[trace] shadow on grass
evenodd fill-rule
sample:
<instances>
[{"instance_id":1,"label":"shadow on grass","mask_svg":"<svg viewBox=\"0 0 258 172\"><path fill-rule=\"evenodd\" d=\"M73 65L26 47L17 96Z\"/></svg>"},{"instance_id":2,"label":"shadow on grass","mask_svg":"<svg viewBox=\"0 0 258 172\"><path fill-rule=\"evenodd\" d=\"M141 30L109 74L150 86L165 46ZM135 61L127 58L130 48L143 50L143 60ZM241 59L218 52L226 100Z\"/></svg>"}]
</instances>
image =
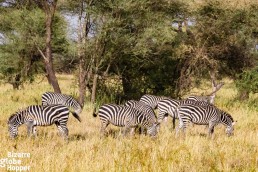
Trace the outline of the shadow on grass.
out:
<instances>
[{"instance_id":1,"label":"shadow on grass","mask_svg":"<svg viewBox=\"0 0 258 172\"><path fill-rule=\"evenodd\" d=\"M87 133L83 133L85 134L73 134L69 135L69 141L74 141L83 140L87 140L85 139L89 138L89 134Z\"/></svg>"}]
</instances>

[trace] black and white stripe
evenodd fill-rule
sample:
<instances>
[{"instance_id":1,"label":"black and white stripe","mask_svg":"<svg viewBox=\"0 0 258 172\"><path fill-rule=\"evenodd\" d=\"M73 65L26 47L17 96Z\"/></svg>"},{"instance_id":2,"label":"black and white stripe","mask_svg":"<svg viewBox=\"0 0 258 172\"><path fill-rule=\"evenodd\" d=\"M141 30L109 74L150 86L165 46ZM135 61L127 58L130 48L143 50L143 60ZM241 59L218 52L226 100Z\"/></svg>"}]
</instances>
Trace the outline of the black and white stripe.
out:
<instances>
[{"instance_id":1,"label":"black and white stripe","mask_svg":"<svg viewBox=\"0 0 258 172\"><path fill-rule=\"evenodd\" d=\"M42 96L42 104L43 106L48 105L56 105L56 104L60 105L64 105L70 108L73 108L75 113L78 115L81 113L82 109L82 107L78 101L76 100L71 96L63 94L52 92L45 92Z\"/></svg>"},{"instance_id":2,"label":"black and white stripe","mask_svg":"<svg viewBox=\"0 0 258 172\"><path fill-rule=\"evenodd\" d=\"M172 99L168 98L162 99L164 100L159 101L158 106L158 122L161 123L166 116L170 116L173 120L173 128L175 128L175 120L178 119L177 109L180 105L187 104L191 104L204 106L208 106L209 104L203 101L197 101L197 99L193 100L192 99L180 100Z\"/></svg>"},{"instance_id":3,"label":"black and white stripe","mask_svg":"<svg viewBox=\"0 0 258 172\"><path fill-rule=\"evenodd\" d=\"M126 106L132 107L138 110L143 112L147 115L149 115L152 120L157 120L154 110L149 106L142 102L134 100L130 100L126 102L125 105Z\"/></svg>"},{"instance_id":4,"label":"black and white stripe","mask_svg":"<svg viewBox=\"0 0 258 172\"><path fill-rule=\"evenodd\" d=\"M66 106L62 105L53 105L45 106L37 105L33 105L28 107L24 110L15 113L15 114L11 115L8 121L8 127L9 133L11 138L15 138L18 134L18 127L23 124L26 124L27 126L28 135L32 134L36 136L36 126L48 126L54 124L56 125L60 133L66 140L68 137L68 132L67 123L69 115L69 110Z\"/></svg>"},{"instance_id":5,"label":"black and white stripe","mask_svg":"<svg viewBox=\"0 0 258 172\"><path fill-rule=\"evenodd\" d=\"M103 105L99 108L98 113L101 123L101 135L104 135L106 127L111 123L112 124L116 126L123 127L125 127L124 134L125 136L126 131L131 128L136 128L134 127L140 126L146 128L147 128L147 134L154 136L157 134L157 128L158 124L157 121L151 118L147 115L141 111L129 106L124 106L112 104L107 104ZM98 115L94 112L93 116L95 117Z\"/></svg>"},{"instance_id":6,"label":"black and white stripe","mask_svg":"<svg viewBox=\"0 0 258 172\"><path fill-rule=\"evenodd\" d=\"M143 95L140 99L139 101L142 102L151 107L154 109L156 109L159 101L164 100L162 99L168 98L163 96L158 96L146 94L147 95Z\"/></svg>"},{"instance_id":7,"label":"black and white stripe","mask_svg":"<svg viewBox=\"0 0 258 172\"><path fill-rule=\"evenodd\" d=\"M232 135L234 130L234 124L235 124L233 119L232 116L225 112L212 105L205 105L187 104L183 104L179 106L178 111L179 122L179 126L177 129L177 133L178 133L180 129L184 131L186 127L188 122L191 122L198 125L208 125L209 127L209 132L208 132L210 136L212 135L214 131L214 127L220 123L221 123L227 127L226 130L226 134L227 132L228 136Z\"/></svg>"},{"instance_id":8,"label":"black and white stripe","mask_svg":"<svg viewBox=\"0 0 258 172\"><path fill-rule=\"evenodd\" d=\"M160 101L159 100L158 107L158 122L161 123L166 116L168 116L172 117L173 121L173 128L175 128L175 119L178 119L178 116L176 110L180 103L180 100L170 99L171 98L167 98L165 99L164 99Z\"/></svg>"},{"instance_id":9,"label":"black and white stripe","mask_svg":"<svg viewBox=\"0 0 258 172\"><path fill-rule=\"evenodd\" d=\"M149 106L142 102L134 100L130 100L126 102L125 105L126 106L132 107L138 110L143 112L145 114L149 116L149 119L150 117L153 121L155 120L156 122L157 118L153 109ZM143 128L140 128L140 133L143 133L144 132Z\"/></svg>"}]
</instances>

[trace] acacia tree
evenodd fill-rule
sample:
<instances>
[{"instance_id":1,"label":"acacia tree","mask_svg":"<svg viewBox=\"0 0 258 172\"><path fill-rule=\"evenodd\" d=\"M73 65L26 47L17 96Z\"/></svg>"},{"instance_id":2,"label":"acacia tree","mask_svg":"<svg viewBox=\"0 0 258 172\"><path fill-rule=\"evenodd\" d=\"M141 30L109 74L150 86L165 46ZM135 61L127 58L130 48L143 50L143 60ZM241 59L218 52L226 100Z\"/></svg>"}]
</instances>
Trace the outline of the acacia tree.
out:
<instances>
[{"instance_id":1,"label":"acacia tree","mask_svg":"<svg viewBox=\"0 0 258 172\"><path fill-rule=\"evenodd\" d=\"M218 0L212 1L203 2L194 7L192 15L193 23L194 23L190 30L192 34L184 41L184 45L188 48L185 51L184 56L181 57L182 61L181 74L179 82L180 90L184 90L191 87L195 83L192 79L197 77L197 81L210 76L209 73L214 73L211 75L215 76L215 72L218 78L222 78L222 76L229 76L236 79L239 73L241 73L243 69L251 67L258 63L256 62L254 52L254 42L255 38L253 33L257 32L257 5L248 4L240 8L228 8L228 6L232 4L226 4L223 1Z\"/></svg>"},{"instance_id":2,"label":"acacia tree","mask_svg":"<svg viewBox=\"0 0 258 172\"><path fill-rule=\"evenodd\" d=\"M44 49L44 45L46 32L45 27L45 19L44 14L38 7L39 4L37 4L31 1L12 1L13 3L5 6L1 6L0 31L3 37L3 41L0 46L1 53L0 58L1 63L0 68L1 73L2 73L1 77L7 82L13 85L14 89L18 89L20 85L24 82L28 80L33 82L34 75L40 73L44 73L45 71L44 66L41 55L38 49ZM67 43L65 38L64 21L60 15L56 15L54 20L53 27L54 27L52 39L53 43L53 48L56 53L60 55L66 52Z\"/></svg>"}]
</instances>

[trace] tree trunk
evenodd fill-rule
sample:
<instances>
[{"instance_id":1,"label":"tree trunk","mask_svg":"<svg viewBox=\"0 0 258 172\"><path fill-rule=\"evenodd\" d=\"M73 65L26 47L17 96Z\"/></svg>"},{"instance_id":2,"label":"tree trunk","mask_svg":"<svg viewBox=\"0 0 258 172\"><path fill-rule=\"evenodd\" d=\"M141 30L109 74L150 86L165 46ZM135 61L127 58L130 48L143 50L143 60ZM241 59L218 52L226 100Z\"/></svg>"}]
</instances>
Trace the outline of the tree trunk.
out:
<instances>
[{"instance_id":1,"label":"tree trunk","mask_svg":"<svg viewBox=\"0 0 258 172\"><path fill-rule=\"evenodd\" d=\"M80 10L78 24L78 47L79 67L79 103L83 106L85 102L86 93L86 89L88 85L89 81L91 77L91 65L89 61L88 66L87 65L84 46L85 46L88 35L90 28L90 15L86 13L86 17L83 17L85 10L85 4L82 0L80 3ZM88 7L91 5L92 1L90 1L86 6L88 5Z\"/></svg>"},{"instance_id":2,"label":"tree trunk","mask_svg":"<svg viewBox=\"0 0 258 172\"><path fill-rule=\"evenodd\" d=\"M85 102L85 98L86 94L85 92L86 88L86 71L84 69L83 61L80 57L79 68L79 103L83 106Z\"/></svg>"},{"instance_id":3,"label":"tree trunk","mask_svg":"<svg viewBox=\"0 0 258 172\"><path fill-rule=\"evenodd\" d=\"M61 90L59 86L58 81L56 77L53 65L52 48L51 42L52 30L52 24L56 6L56 2L53 2L55 3L49 5L47 2L44 2L44 8L46 16L46 20L45 24L46 30L46 47L44 60L46 72L47 72L47 78L49 82L52 86L54 90L54 92L61 93Z\"/></svg>"},{"instance_id":4,"label":"tree trunk","mask_svg":"<svg viewBox=\"0 0 258 172\"><path fill-rule=\"evenodd\" d=\"M212 104L214 104L216 95L216 93L224 84L223 82L217 83L216 82L215 72L211 71L213 72L210 72L211 79L212 89L213 90L212 93L211 93L207 96L211 97L209 98L209 102Z\"/></svg>"},{"instance_id":5,"label":"tree trunk","mask_svg":"<svg viewBox=\"0 0 258 172\"><path fill-rule=\"evenodd\" d=\"M83 107L85 99L86 92L85 94L86 86L86 77L87 73L85 69L86 64L85 61L85 55L83 45L83 32L82 34L83 26L81 24L82 16L79 16L78 34L78 48L79 66L79 102Z\"/></svg>"},{"instance_id":6,"label":"tree trunk","mask_svg":"<svg viewBox=\"0 0 258 172\"><path fill-rule=\"evenodd\" d=\"M95 73L93 79L93 84L92 88L91 101L93 103L95 103L96 99L96 93L97 85L98 75L99 74Z\"/></svg>"}]
</instances>

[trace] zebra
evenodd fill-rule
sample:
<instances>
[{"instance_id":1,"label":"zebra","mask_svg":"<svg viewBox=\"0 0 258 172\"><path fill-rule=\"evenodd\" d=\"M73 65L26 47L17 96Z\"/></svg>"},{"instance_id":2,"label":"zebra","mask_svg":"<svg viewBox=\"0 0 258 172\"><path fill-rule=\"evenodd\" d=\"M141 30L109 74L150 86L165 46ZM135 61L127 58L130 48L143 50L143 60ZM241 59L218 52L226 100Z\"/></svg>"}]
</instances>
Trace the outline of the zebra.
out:
<instances>
[{"instance_id":1,"label":"zebra","mask_svg":"<svg viewBox=\"0 0 258 172\"><path fill-rule=\"evenodd\" d=\"M74 112L71 112L78 114L75 116L79 117L78 115L81 113L82 109L82 107L78 101L76 100L71 96L63 94L52 92L44 92L46 93L42 94L42 104L43 106L56 104L63 105L64 105L70 108L70 107L74 109Z\"/></svg>"},{"instance_id":2,"label":"zebra","mask_svg":"<svg viewBox=\"0 0 258 172\"><path fill-rule=\"evenodd\" d=\"M192 100L190 99L183 100L179 100L168 98L162 99L164 100L159 101L158 106L158 122L161 123L166 116L171 116L172 118L173 129L175 129L175 120L178 119L177 109L180 105L187 104L191 104L204 106L208 106L209 104L203 101Z\"/></svg>"},{"instance_id":3,"label":"zebra","mask_svg":"<svg viewBox=\"0 0 258 172\"><path fill-rule=\"evenodd\" d=\"M27 124L27 132L29 137L31 133L35 136L36 136L36 126L49 126L53 124L54 124L58 127L59 132L64 138L66 141L68 138L68 132L67 123L69 115L69 110L66 106L62 105L48 105L44 106L38 105L31 105L26 108L11 115L8 120L8 130L11 138L16 138L18 135L18 127L23 124Z\"/></svg>"},{"instance_id":4,"label":"zebra","mask_svg":"<svg viewBox=\"0 0 258 172\"><path fill-rule=\"evenodd\" d=\"M184 131L188 122L191 122L198 125L206 125L210 126L208 132L209 136L212 136L214 132L214 127L220 123L226 126L226 134L229 136L233 135L235 122L234 121L231 115L223 111L212 105L206 105L186 104L181 104L177 110L178 111L179 125L176 131L176 135L178 135L180 129Z\"/></svg>"},{"instance_id":5,"label":"zebra","mask_svg":"<svg viewBox=\"0 0 258 172\"><path fill-rule=\"evenodd\" d=\"M103 136L105 132L105 130L110 123L116 126L121 127L125 127L123 135L125 136L127 130L131 128L133 129L139 125L145 128L147 128L147 134L153 137L156 136L157 132L157 126L159 125L156 120L154 120L144 113L132 107L119 105L111 104L104 104L99 108L98 113L101 123L101 131L100 129L101 136ZM93 115L94 117L98 117L94 109Z\"/></svg>"},{"instance_id":6,"label":"zebra","mask_svg":"<svg viewBox=\"0 0 258 172\"><path fill-rule=\"evenodd\" d=\"M168 98L164 99L158 102L158 122L161 123L165 117L169 115L170 116L172 117L173 121L172 120L173 126L174 129L175 127L175 119L179 118L178 117L176 113L176 109L179 105L180 104L180 100L170 99L171 98Z\"/></svg>"},{"instance_id":7,"label":"zebra","mask_svg":"<svg viewBox=\"0 0 258 172\"><path fill-rule=\"evenodd\" d=\"M130 100L126 102L125 105L125 106L129 106L135 108L140 111L144 112L144 113L149 115L153 120L156 120L157 118L153 109L149 106L142 102L134 100Z\"/></svg>"},{"instance_id":8,"label":"zebra","mask_svg":"<svg viewBox=\"0 0 258 172\"><path fill-rule=\"evenodd\" d=\"M132 107L140 111L141 111L150 117L153 121L156 120L157 120L157 118L153 109L149 106L142 102L134 100L130 100L126 102L125 105L126 106ZM143 128L141 128L140 133L143 133Z\"/></svg>"},{"instance_id":9,"label":"zebra","mask_svg":"<svg viewBox=\"0 0 258 172\"><path fill-rule=\"evenodd\" d=\"M142 102L151 107L154 109L156 109L159 101L163 100L164 99L168 97L160 96L158 96L146 94L142 96L139 101Z\"/></svg>"}]
</instances>

